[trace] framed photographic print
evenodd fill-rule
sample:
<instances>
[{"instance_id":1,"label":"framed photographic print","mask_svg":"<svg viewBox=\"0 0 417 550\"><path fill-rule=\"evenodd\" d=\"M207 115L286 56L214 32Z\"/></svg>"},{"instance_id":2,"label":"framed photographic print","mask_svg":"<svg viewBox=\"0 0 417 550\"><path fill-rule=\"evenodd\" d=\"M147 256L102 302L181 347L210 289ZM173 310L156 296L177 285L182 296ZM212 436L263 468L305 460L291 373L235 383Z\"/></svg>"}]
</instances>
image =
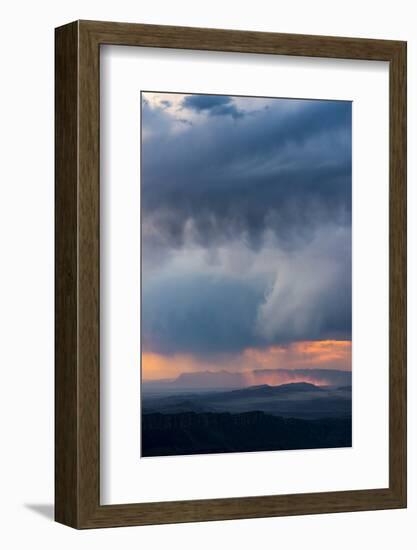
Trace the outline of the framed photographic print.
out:
<instances>
[{"instance_id":1,"label":"framed photographic print","mask_svg":"<svg viewBox=\"0 0 417 550\"><path fill-rule=\"evenodd\" d=\"M56 30L56 520L75 529L398 508L406 507L406 46L405 42L84 21L76 21Z\"/></svg>"}]
</instances>

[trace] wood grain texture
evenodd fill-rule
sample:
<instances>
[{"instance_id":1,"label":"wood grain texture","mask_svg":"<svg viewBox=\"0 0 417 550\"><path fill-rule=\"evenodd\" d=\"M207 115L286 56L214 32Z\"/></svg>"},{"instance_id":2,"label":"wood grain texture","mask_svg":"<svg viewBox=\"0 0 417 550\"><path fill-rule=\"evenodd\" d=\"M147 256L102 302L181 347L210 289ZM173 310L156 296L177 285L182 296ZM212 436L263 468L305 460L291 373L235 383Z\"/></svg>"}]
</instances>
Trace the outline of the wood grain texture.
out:
<instances>
[{"instance_id":1,"label":"wood grain texture","mask_svg":"<svg viewBox=\"0 0 417 550\"><path fill-rule=\"evenodd\" d=\"M396 49L390 64L390 177L389 200L389 359L390 392L389 397L389 411L390 455L389 461L390 475L390 487L406 503L406 483L407 434L406 425L407 401L406 370L407 360L407 268L407 184L407 100L406 77L407 66L406 43Z\"/></svg>"},{"instance_id":2,"label":"wood grain texture","mask_svg":"<svg viewBox=\"0 0 417 550\"><path fill-rule=\"evenodd\" d=\"M56 29L56 520L76 528L89 528L200 521L399 508L406 507L406 46L405 42L176 27L80 21ZM99 275L99 138L99 53L101 44L111 44L221 51L388 61L390 65L390 345L389 385L390 399L389 488L338 492L119 505L100 505L100 435L99 390L100 386L99 321L100 286Z\"/></svg>"},{"instance_id":3,"label":"wood grain texture","mask_svg":"<svg viewBox=\"0 0 417 550\"><path fill-rule=\"evenodd\" d=\"M78 174L77 160L78 138L77 118L78 102L78 61L78 32L77 23L66 26L65 32L56 32L55 73L55 172L56 176L55 185L55 516L56 520L69 525L77 525L78 487L78 472L77 449L79 443L77 429L78 406L77 383L78 379L77 366L78 345L77 330L77 245L78 238L77 217L77 196Z\"/></svg>"}]
</instances>

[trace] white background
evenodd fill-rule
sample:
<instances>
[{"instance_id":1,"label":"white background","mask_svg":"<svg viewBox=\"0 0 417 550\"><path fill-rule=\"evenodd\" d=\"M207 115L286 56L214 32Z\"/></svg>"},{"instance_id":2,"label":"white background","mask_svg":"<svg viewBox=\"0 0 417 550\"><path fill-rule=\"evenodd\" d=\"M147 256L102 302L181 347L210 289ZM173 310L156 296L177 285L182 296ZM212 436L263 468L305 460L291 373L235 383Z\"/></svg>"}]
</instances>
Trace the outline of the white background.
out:
<instances>
[{"instance_id":1,"label":"white background","mask_svg":"<svg viewBox=\"0 0 417 550\"><path fill-rule=\"evenodd\" d=\"M388 63L341 60L325 60L240 54L182 52L117 46L101 48L101 213L101 304L101 500L102 504L249 496L388 487L388 142ZM139 458L140 439L139 384L140 253L139 208L140 90L164 90L260 96L322 98L352 101L353 151L353 444L352 448L149 458ZM369 210L374 213L369 225ZM373 208L377 196L379 208Z\"/></svg>"},{"instance_id":2,"label":"white background","mask_svg":"<svg viewBox=\"0 0 417 550\"><path fill-rule=\"evenodd\" d=\"M52 549L136 547L192 549L234 546L238 548L275 548L282 543L296 549L310 548L331 549L349 550L369 544L379 549L393 548L414 549L416 544L417 490L417 282L417 191L416 187L417 113L417 20L412 1L346 2L300 0L284 3L261 1L247 5L237 1L213 0L209 3L169 2L136 3L128 0L108 1L89 0L54 3L17 1L2 4L0 115L1 156L0 171L1 198L0 203L1 266L0 271L0 361L2 376L0 391L1 450L0 489L1 545L8 549L31 547ZM306 33L409 40L408 92L409 96L409 294L409 509L405 510L149 527L80 532L52 523L53 481L53 69L53 27L78 18Z\"/></svg>"}]
</instances>

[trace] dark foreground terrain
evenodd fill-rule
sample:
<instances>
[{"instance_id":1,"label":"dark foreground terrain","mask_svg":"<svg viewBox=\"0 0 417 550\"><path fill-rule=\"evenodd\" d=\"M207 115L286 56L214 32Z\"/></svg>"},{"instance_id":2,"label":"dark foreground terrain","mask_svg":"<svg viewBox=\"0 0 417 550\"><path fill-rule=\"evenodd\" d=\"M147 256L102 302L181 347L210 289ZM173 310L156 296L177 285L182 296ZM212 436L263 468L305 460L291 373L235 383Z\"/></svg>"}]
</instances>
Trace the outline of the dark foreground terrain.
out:
<instances>
[{"instance_id":1,"label":"dark foreground terrain","mask_svg":"<svg viewBox=\"0 0 417 550\"><path fill-rule=\"evenodd\" d=\"M276 416L260 411L250 411L250 412L236 413L223 412L219 413L207 412L150 413L142 415L142 457L175 455L279 450L322 448L350 447L352 443L351 426L351 417L313 419L287 418Z\"/></svg>"}]
</instances>

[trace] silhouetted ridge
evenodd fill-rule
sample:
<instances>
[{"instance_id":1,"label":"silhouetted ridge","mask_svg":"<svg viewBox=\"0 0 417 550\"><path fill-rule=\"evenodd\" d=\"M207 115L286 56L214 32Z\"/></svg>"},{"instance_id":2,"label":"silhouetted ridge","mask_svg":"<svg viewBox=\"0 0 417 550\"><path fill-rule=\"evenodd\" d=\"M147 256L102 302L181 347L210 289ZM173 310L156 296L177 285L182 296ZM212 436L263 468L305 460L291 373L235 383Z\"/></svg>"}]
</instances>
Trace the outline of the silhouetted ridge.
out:
<instances>
[{"instance_id":1,"label":"silhouetted ridge","mask_svg":"<svg viewBox=\"0 0 417 550\"><path fill-rule=\"evenodd\" d=\"M313 391L321 392L322 390L320 387L310 383L302 382L297 383L291 383L279 385L274 386L266 384L254 386L248 386L250 387L234 390L229 392L230 395L237 395L241 396L248 395L271 395L287 393L292 393Z\"/></svg>"}]
</instances>

